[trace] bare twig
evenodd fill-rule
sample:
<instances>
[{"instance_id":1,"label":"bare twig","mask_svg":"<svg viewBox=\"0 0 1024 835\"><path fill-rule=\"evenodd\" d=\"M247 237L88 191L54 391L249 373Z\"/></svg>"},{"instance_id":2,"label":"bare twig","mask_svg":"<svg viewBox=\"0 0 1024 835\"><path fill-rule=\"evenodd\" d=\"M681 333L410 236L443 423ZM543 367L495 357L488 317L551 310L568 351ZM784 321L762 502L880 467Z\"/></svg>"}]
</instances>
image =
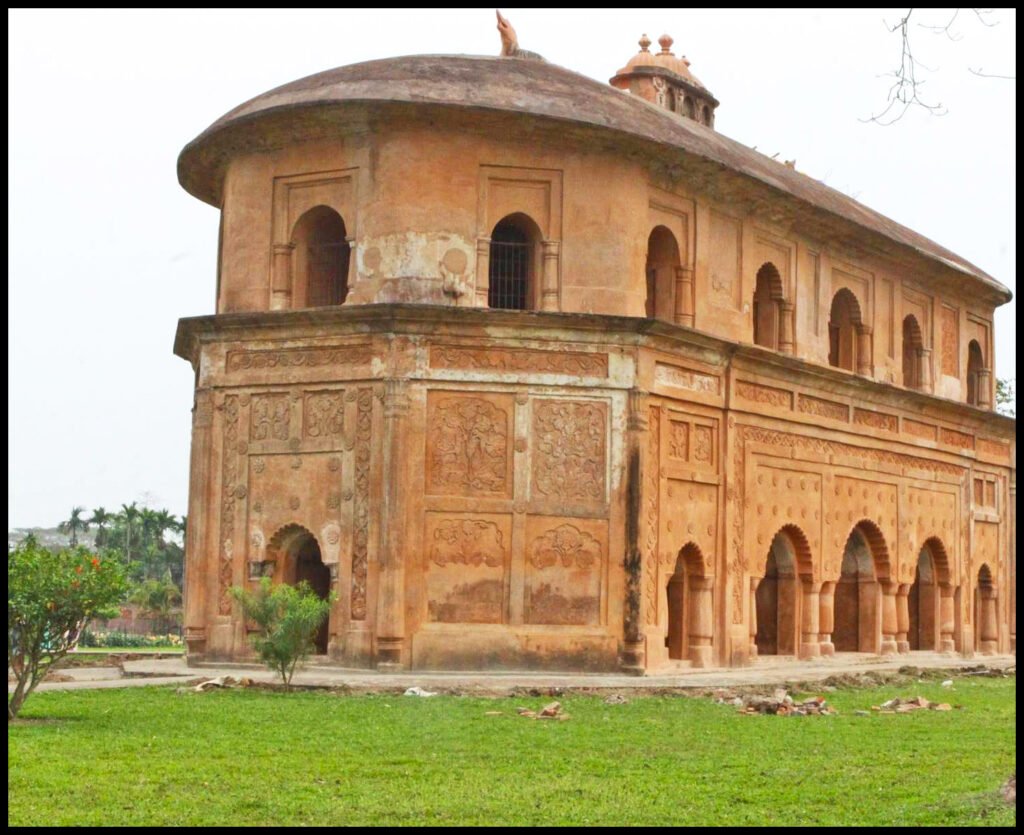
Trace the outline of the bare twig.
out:
<instances>
[{"instance_id":1,"label":"bare twig","mask_svg":"<svg viewBox=\"0 0 1024 835\"><path fill-rule=\"evenodd\" d=\"M993 78L1009 80L1015 80L1015 76L1002 75L998 74L992 74L983 72L981 68L977 70L972 68L968 68L971 73L977 76L987 78Z\"/></svg>"}]
</instances>

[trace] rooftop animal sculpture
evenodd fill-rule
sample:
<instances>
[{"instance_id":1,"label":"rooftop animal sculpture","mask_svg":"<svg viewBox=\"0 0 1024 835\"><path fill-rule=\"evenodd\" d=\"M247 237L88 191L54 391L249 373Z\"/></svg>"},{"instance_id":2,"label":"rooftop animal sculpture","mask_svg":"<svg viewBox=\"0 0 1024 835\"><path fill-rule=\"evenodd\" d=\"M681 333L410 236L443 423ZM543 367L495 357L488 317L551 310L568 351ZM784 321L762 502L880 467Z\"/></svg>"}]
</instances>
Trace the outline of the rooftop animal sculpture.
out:
<instances>
[{"instance_id":1,"label":"rooftop animal sculpture","mask_svg":"<svg viewBox=\"0 0 1024 835\"><path fill-rule=\"evenodd\" d=\"M542 56L534 52L519 48L516 33L510 22L501 15L499 10L495 11L498 19L497 28L500 34L502 45L501 57L506 57L541 60L545 60Z\"/></svg>"}]
</instances>

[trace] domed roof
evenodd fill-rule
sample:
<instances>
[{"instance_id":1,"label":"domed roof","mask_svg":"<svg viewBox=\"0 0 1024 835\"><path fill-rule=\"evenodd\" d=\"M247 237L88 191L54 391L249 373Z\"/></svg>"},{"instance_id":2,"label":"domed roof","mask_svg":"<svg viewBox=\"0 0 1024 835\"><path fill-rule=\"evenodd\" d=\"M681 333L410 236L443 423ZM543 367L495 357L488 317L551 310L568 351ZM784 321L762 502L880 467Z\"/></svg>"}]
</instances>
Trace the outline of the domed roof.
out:
<instances>
[{"instance_id":1,"label":"domed roof","mask_svg":"<svg viewBox=\"0 0 1024 835\"><path fill-rule=\"evenodd\" d=\"M659 53L651 53L648 48L652 43L645 33L638 42L641 48L639 52L631 58L627 65L616 73L616 77L630 74L642 67L658 68L670 71L701 90L708 89L693 74L689 68L691 63L685 56L677 57L671 51L673 40L669 35L662 35L659 39L659 43L662 47Z\"/></svg>"},{"instance_id":2,"label":"domed roof","mask_svg":"<svg viewBox=\"0 0 1024 835\"><path fill-rule=\"evenodd\" d=\"M286 84L249 100L221 117L182 150L177 165L179 182L190 193L209 204L220 207L225 169L232 156L303 140L313 122L329 136L362 112L384 112L388 107L407 106L528 115L642 143L661 156L691 155L765 184L774 189L904 245L978 279L1009 300L1009 290L975 266L933 242L871 210L847 196L693 120L681 118L615 88L553 64L536 60L455 55L416 55L370 61L336 68ZM306 122L299 130L300 115Z\"/></svg>"}]
</instances>

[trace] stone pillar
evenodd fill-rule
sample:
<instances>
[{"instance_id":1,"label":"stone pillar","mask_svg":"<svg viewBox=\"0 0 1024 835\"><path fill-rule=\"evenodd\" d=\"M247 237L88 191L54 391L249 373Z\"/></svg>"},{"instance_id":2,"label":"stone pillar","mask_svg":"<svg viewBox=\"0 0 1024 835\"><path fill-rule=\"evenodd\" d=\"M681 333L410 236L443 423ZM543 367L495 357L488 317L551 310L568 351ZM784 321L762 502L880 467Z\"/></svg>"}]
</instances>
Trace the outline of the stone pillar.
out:
<instances>
[{"instance_id":1,"label":"stone pillar","mask_svg":"<svg viewBox=\"0 0 1024 835\"><path fill-rule=\"evenodd\" d=\"M896 640L897 624L897 611L896 596L898 585L890 580L878 581L881 589L881 638L880 653L884 655L897 653L898 649Z\"/></svg>"},{"instance_id":2,"label":"stone pillar","mask_svg":"<svg viewBox=\"0 0 1024 835\"><path fill-rule=\"evenodd\" d=\"M273 245L272 289L269 309L276 310L290 309L292 302L292 256L296 245L289 243Z\"/></svg>"},{"instance_id":3,"label":"stone pillar","mask_svg":"<svg viewBox=\"0 0 1024 835\"><path fill-rule=\"evenodd\" d=\"M377 639L377 669L381 671L401 670L405 636L404 553L404 534L406 526L404 497L407 487L405 444L406 418L409 406L406 392L407 380L390 379L385 382L383 409L384 416L382 470L384 480L380 510L381 527Z\"/></svg>"},{"instance_id":4,"label":"stone pillar","mask_svg":"<svg viewBox=\"0 0 1024 835\"><path fill-rule=\"evenodd\" d=\"M357 261L356 240L354 236L346 236L345 240L348 244L350 249L349 253L348 268L346 278L346 291L350 294L353 289L358 278Z\"/></svg>"},{"instance_id":5,"label":"stone pillar","mask_svg":"<svg viewBox=\"0 0 1024 835\"><path fill-rule=\"evenodd\" d=\"M644 568L641 546L641 517L644 504L645 466L644 456L645 442L649 430L647 394L633 389L629 392L626 440L627 471L626 494L625 546L624 565L626 574L624 590L623 619L624 642L620 665L623 672L635 675L643 675L646 665L644 636L641 624Z\"/></svg>"},{"instance_id":6,"label":"stone pillar","mask_svg":"<svg viewBox=\"0 0 1024 835\"><path fill-rule=\"evenodd\" d=\"M489 307L489 266L491 237L479 237L477 241L476 260L476 306L485 308Z\"/></svg>"},{"instance_id":7,"label":"stone pillar","mask_svg":"<svg viewBox=\"0 0 1024 835\"><path fill-rule=\"evenodd\" d=\"M873 368L872 355L872 330L870 326L866 325L861 325L857 331L857 364L856 373L867 377L871 377Z\"/></svg>"},{"instance_id":8,"label":"stone pillar","mask_svg":"<svg viewBox=\"0 0 1024 835\"><path fill-rule=\"evenodd\" d=\"M921 378L920 379L920 387L922 391L931 393L933 389L932 366L932 353L931 349L921 347L920 352L919 365Z\"/></svg>"},{"instance_id":9,"label":"stone pillar","mask_svg":"<svg viewBox=\"0 0 1024 835\"><path fill-rule=\"evenodd\" d=\"M795 351L794 332L795 334L795 306L793 302L789 301L783 301L780 303L779 342L779 351L784 354L792 355Z\"/></svg>"},{"instance_id":10,"label":"stone pillar","mask_svg":"<svg viewBox=\"0 0 1024 835\"><path fill-rule=\"evenodd\" d=\"M799 658L804 659L817 657L821 654L820 635L820 599L819 586L809 578L802 578L801 587L802 596L801 619L801 635L799 651Z\"/></svg>"},{"instance_id":11,"label":"stone pillar","mask_svg":"<svg viewBox=\"0 0 1024 835\"><path fill-rule=\"evenodd\" d=\"M755 660L758 656L758 650L756 641L756 637L758 628L757 614L756 593L760 578L756 577L750 577L749 600L749 648L748 653L751 661Z\"/></svg>"},{"instance_id":12,"label":"stone pillar","mask_svg":"<svg viewBox=\"0 0 1024 835\"><path fill-rule=\"evenodd\" d=\"M901 584L897 587L896 598L896 644L898 653L909 653L910 649L909 640L909 596L910 586L906 584Z\"/></svg>"},{"instance_id":13,"label":"stone pillar","mask_svg":"<svg viewBox=\"0 0 1024 835\"><path fill-rule=\"evenodd\" d=\"M939 606L939 639L938 652L951 653L955 652L955 643L954 639L955 619L954 589L951 583L944 583L939 586L940 595Z\"/></svg>"},{"instance_id":14,"label":"stone pillar","mask_svg":"<svg viewBox=\"0 0 1024 835\"><path fill-rule=\"evenodd\" d=\"M207 618L206 583L198 580L216 567L207 565L208 514L210 510L208 496L211 479L211 454L213 411L212 393L205 389L197 389L195 393L191 445L188 506L188 523L186 531L183 590L184 628L188 662L201 660L205 652L207 635Z\"/></svg>"},{"instance_id":15,"label":"stone pillar","mask_svg":"<svg viewBox=\"0 0 1024 835\"><path fill-rule=\"evenodd\" d=\"M835 582L824 582L821 587L819 594L819 637L820 655L825 656L832 656L835 652L835 648L832 642L832 633L834 629L834 602Z\"/></svg>"},{"instance_id":16,"label":"stone pillar","mask_svg":"<svg viewBox=\"0 0 1024 835\"><path fill-rule=\"evenodd\" d=\"M983 655L992 655L998 652L998 619L996 603L996 594L994 588L979 588L980 602L977 627L979 631L979 653Z\"/></svg>"},{"instance_id":17,"label":"stone pillar","mask_svg":"<svg viewBox=\"0 0 1024 835\"><path fill-rule=\"evenodd\" d=\"M992 409L991 380L991 369L986 368L978 369L977 378L977 404L980 409Z\"/></svg>"},{"instance_id":18,"label":"stone pillar","mask_svg":"<svg viewBox=\"0 0 1024 835\"><path fill-rule=\"evenodd\" d=\"M558 271L559 261L560 242L556 241L544 240L542 244L543 259L541 311L557 312L560 308L559 301Z\"/></svg>"},{"instance_id":19,"label":"stone pillar","mask_svg":"<svg viewBox=\"0 0 1024 835\"><path fill-rule=\"evenodd\" d=\"M688 327L693 327L695 322L694 300L693 293L693 268L678 266L675 270L675 323Z\"/></svg>"},{"instance_id":20,"label":"stone pillar","mask_svg":"<svg viewBox=\"0 0 1024 835\"><path fill-rule=\"evenodd\" d=\"M690 613L689 634L689 657L694 668L704 668L712 665L713 611L712 605L713 593L713 577L689 577L690 592L689 609Z\"/></svg>"}]
</instances>

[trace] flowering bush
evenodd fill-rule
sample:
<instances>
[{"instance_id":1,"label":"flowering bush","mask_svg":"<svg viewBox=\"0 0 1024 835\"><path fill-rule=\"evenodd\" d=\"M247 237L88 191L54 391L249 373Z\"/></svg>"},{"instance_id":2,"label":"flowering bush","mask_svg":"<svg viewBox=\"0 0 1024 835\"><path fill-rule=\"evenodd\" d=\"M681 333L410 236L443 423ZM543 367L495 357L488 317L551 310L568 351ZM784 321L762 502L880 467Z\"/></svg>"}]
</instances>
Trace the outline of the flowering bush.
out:
<instances>
[{"instance_id":1,"label":"flowering bush","mask_svg":"<svg viewBox=\"0 0 1024 835\"><path fill-rule=\"evenodd\" d=\"M142 635L119 631L95 631L84 629L78 646L88 648L106 648L110 647L125 648L152 648L179 647L183 644L181 637L175 634L157 635Z\"/></svg>"},{"instance_id":2,"label":"flowering bush","mask_svg":"<svg viewBox=\"0 0 1024 835\"><path fill-rule=\"evenodd\" d=\"M14 719L25 700L43 678L50 667L77 645L86 624L91 618L115 616L127 589L123 570L116 559L104 559L81 546L51 552L30 536L8 553L8 665L17 683L8 700L9 720Z\"/></svg>"}]
</instances>

